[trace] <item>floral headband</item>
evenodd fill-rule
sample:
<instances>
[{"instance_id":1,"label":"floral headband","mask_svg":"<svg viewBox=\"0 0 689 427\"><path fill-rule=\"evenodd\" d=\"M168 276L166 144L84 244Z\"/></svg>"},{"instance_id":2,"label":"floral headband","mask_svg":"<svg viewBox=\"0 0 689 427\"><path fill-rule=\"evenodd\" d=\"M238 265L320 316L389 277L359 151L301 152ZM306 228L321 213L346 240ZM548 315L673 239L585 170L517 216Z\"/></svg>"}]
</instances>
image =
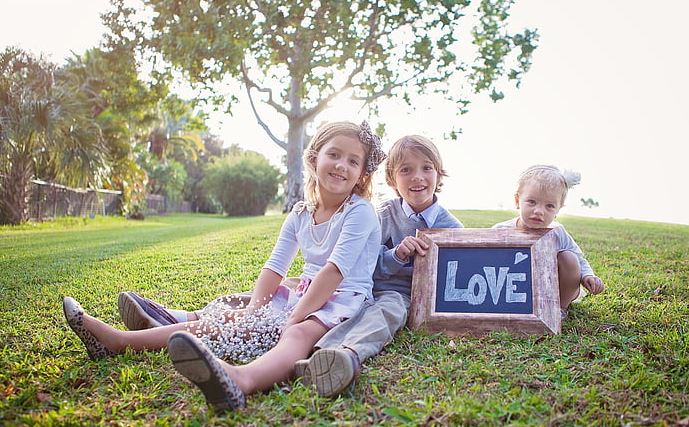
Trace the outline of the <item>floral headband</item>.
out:
<instances>
[{"instance_id":1,"label":"floral headband","mask_svg":"<svg viewBox=\"0 0 689 427\"><path fill-rule=\"evenodd\" d=\"M367 121L363 121L360 126L359 137L361 141L369 146L369 154L366 166L366 173L370 175L375 172L378 166L384 161L387 156L382 149L380 137L373 133Z\"/></svg>"}]
</instances>

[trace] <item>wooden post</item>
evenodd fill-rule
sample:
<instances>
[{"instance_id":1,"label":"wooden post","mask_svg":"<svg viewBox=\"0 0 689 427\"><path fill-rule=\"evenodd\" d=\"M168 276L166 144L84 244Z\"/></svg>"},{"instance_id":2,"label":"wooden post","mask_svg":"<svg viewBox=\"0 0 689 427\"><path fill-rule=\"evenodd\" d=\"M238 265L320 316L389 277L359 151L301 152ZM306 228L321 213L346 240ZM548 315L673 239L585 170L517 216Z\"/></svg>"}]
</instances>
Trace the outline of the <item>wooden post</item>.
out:
<instances>
[{"instance_id":1,"label":"wooden post","mask_svg":"<svg viewBox=\"0 0 689 427\"><path fill-rule=\"evenodd\" d=\"M42 215L41 208L42 203L41 200L41 191L42 187L40 184L36 184L38 190L36 199L37 201L37 221L41 222L42 220L41 213Z\"/></svg>"},{"instance_id":2,"label":"wooden post","mask_svg":"<svg viewBox=\"0 0 689 427\"><path fill-rule=\"evenodd\" d=\"M51 185L53 189L53 218L57 218L57 187L53 184L51 184Z\"/></svg>"}]
</instances>

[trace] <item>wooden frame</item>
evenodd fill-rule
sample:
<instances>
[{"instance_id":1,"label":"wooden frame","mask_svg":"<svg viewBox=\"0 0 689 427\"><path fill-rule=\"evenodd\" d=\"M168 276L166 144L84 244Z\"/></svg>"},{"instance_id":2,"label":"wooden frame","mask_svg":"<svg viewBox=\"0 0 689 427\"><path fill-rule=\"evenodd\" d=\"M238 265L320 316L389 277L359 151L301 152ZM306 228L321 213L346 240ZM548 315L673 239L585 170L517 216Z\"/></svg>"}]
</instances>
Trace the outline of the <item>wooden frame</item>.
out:
<instances>
[{"instance_id":1,"label":"wooden frame","mask_svg":"<svg viewBox=\"0 0 689 427\"><path fill-rule=\"evenodd\" d=\"M410 310L408 324L411 329L424 328L432 332L441 331L449 335L478 334L501 329L523 334L559 334L561 326L559 287L557 265L557 236L549 229L523 231L512 229L465 229L430 229L417 231L417 236L427 242L430 247L425 257L415 256ZM470 312L454 309L464 304L467 309L478 309L467 304L479 304L479 295L484 298L480 303L486 305L486 279L472 277L466 289L455 289L455 273L457 269L457 261L445 262L439 267L439 259L464 254L480 257L480 251L491 248L500 250L508 255L511 250L516 264L531 256L530 264L524 263L520 267L527 270L530 266L531 297L529 302L528 295L528 276L519 275L520 279L527 278L524 288L527 293L513 294L505 290L505 297L513 300L500 303L492 295L497 294L497 299L501 298L502 284L496 289L495 267L483 267L486 277L490 276L493 281L487 280L493 301L506 307L518 307L523 312L492 312L488 311ZM443 293L440 299L438 295L438 272L444 270L447 274L445 283L441 282ZM504 285L509 267L502 267L499 275ZM448 296L457 295L459 291L463 297L447 300ZM478 286L475 282L482 282L478 294L474 293ZM507 283L516 289L508 277ZM450 279L453 285L448 294ZM486 251L483 255L489 255L494 252ZM517 300L517 304L508 304Z\"/></svg>"}]
</instances>

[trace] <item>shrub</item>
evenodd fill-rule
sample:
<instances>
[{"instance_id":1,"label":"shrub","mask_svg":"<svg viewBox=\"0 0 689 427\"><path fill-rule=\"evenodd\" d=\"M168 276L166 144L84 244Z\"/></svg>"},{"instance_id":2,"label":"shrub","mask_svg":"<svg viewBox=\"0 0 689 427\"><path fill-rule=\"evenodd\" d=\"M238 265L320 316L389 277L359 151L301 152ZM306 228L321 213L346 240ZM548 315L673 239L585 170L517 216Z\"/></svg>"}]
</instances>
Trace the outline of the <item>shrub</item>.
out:
<instances>
[{"instance_id":1,"label":"shrub","mask_svg":"<svg viewBox=\"0 0 689 427\"><path fill-rule=\"evenodd\" d=\"M281 175L278 169L271 165L265 157L255 152L247 151L228 156L213 162L208 166L202 184L209 194L221 204L225 213L230 216L259 215L265 214L267 206L276 196Z\"/></svg>"}]
</instances>

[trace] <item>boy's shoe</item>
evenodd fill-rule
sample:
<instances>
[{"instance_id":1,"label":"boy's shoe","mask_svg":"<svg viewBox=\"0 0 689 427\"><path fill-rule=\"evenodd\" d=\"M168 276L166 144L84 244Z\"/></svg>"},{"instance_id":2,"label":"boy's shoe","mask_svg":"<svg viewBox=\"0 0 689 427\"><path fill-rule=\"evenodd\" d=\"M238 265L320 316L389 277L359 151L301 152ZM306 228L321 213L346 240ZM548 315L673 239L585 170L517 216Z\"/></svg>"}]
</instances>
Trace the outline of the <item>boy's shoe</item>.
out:
<instances>
[{"instance_id":1,"label":"boy's shoe","mask_svg":"<svg viewBox=\"0 0 689 427\"><path fill-rule=\"evenodd\" d=\"M569 310L567 309L561 309L561 321L566 319L568 315Z\"/></svg>"},{"instance_id":2,"label":"boy's shoe","mask_svg":"<svg viewBox=\"0 0 689 427\"><path fill-rule=\"evenodd\" d=\"M308 360L308 364L302 376L302 384L315 386L319 395L326 397L336 396L344 391L352 385L360 372L360 362L358 356L353 351L344 349L318 349ZM295 373L297 370L297 365L302 361L298 361L295 365Z\"/></svg>"},{"instance_id":3,"label":"boy's shoe","mask_svg":"<svg viewBox=\"0 0 689 427\"><path fill-rule=\"evenodd\" d=\"M85 328L83 323L84 311L77 301L70 297L63 297L63 311L68 324L73 331L78 336L85 346L90 359L94 360L114 355L115 353L111 351L94 336L89 330Z\"/></svg>"},{"instance_id":4,"label":"boy's shoe","mask_svg":"<svg viewBox=\"0 0 689 427\"><path fill-rule=\"evenodd\" d=\"M295 362L294 369L294 376L297 378L302 378L302 383L306 385L311 385L312 383L310 380L310 374L308 373L308 369L309 359L302 359ZM307 380L307 374L309 377Z\"/></svg>"},{"instance_id":5,"label":"boy's shoe","mask_svg":"<svg viewBox=\"0 0 689 427\"><path fill-rule=\"evenodd\" d=\"M118 298L118 307L121 318L123 322L129 330L139 330L179 323L171 313L163 306L149 299L143 297L133 292L120 292Z\"/></svg>"},{"instance_id":6,"label":"boy's shoe","mask_svg":"<svg viewBox=\"0 0 689 427\"><path fill-rule=\"evenodd\" d=\"M177 331L172 334L168 341L168 352L176 370L192 382L202 391L208 404L220 412L228 410L233 410L244 407L246 403L244 393L223 368L218 359L196 338L191 334L185 331Z\"/></svg>"}]
</instances>

